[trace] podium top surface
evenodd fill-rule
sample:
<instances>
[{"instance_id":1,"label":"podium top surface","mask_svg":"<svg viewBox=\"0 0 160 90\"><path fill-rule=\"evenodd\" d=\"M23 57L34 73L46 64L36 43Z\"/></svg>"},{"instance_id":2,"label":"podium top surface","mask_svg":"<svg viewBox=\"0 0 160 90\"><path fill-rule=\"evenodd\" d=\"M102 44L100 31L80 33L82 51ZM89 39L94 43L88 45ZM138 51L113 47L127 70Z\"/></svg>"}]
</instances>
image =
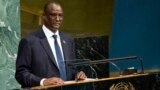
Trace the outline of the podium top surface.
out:
<instances>
[{"instance_id":1,"label":"podium top surface","mask_svg":"<svg viewBox=\"0 0 160 90\"><path fill-rule=\"evenodd\" d=\"M76 81L75 80L71 81L65 81L63 85L54 85L44 86L40 86L32 87L31 90L38 89L45 89L49 88L60 87L70 85L76 85L86 83L94 83L104 81L111 80L122 79L126 78L139 77L150 75L149 73L144 73L146 74L139 74L127 75L116 77L105 78L99 79L92 79L88 78L84 80Z\"/></svg>"}]
</instances>

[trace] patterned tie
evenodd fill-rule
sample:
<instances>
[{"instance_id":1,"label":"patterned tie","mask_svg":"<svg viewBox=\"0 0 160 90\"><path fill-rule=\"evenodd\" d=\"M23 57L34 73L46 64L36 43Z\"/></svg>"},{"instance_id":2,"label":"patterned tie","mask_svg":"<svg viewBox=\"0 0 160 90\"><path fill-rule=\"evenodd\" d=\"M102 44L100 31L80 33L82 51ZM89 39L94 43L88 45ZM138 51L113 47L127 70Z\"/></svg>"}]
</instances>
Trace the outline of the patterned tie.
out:
<instances>
[{"instance_id":1,"label":"patterned tie","mask_svg":"<svg viewBox=\"0 0 160 90\"><path fill-rule=\"evenodd\" d=\"M55 42L55 49L58 63L59 67L60 77L64 80L66 80L66 73L65 64L63 59L61 50L60 49L59 45L57 41L57 35L53 35L53 36L55 40L54 44Z\"/></svg>"}]
</instances>

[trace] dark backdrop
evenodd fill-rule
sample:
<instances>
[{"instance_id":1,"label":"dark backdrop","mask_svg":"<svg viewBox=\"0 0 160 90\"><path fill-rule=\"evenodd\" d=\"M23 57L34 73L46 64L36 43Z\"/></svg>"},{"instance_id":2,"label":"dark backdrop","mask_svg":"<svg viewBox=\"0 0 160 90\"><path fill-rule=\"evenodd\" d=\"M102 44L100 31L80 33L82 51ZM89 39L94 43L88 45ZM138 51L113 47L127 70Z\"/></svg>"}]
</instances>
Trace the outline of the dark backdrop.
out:
<instances>
[{"instance_id":1,"label":"dark backdrop","mask_svg":"<svg viewBox=\"0 0 160 90\"><path fill-rule=\"evenodd\" d=\"M144 69L147 70L160 70L160 0L115 0L114 8L113 25L112 35L111 39L110 48L110 58L120 57L127 56L132 56L134 55L143 58L144 65ZM132 63L128 63L125 65L129 65Z\"/></svg>"}]
</instances>

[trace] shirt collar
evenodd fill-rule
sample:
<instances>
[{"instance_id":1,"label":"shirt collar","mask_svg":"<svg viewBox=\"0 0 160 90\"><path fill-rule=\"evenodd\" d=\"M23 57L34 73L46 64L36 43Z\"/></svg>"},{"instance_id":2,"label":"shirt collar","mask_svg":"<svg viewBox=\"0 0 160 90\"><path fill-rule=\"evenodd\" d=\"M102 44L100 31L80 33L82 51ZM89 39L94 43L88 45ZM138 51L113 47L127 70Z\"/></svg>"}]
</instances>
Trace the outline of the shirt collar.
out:
<instances>
[{"instance_id":1,"label":"shirt collar","mask_svg":"<svg viewBox=\"0 0 160 90\"><path fill-rule=\"evenodd\" d=\"M59 31L58 30L54 33L44 25L43 24L42 28L44 32L46 37L49 38L53 36L53 35L57 35L57 38L59 38Z\"/></svg>"}]
</instances>

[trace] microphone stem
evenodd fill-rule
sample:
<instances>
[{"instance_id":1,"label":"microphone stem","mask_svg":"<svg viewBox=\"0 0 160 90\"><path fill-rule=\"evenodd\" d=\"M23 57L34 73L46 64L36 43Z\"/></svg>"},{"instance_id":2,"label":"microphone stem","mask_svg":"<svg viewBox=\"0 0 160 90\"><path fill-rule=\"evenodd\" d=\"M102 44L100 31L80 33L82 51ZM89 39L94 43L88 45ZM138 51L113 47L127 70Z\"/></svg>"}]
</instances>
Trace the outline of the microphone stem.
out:
<instances>
[{"instance_id":1,"label":"microphone stem","mask_svg":"<svg viewBox=\"0 0 160 90\"><path fill-rule=\"evenodd\" d=\"M116 64L108 60L105 61L109 63L118 69L120 75L122 75L121 70ZM91 47L91 50L97 54L104 59L106 59L106 57L105 57L95 50Z\"/></svg>"},{"instance_id":2,"label":"microphone stem","mask_svg":"<svg viewBox=\"0 0 160 90\"><path fill-rule=\"evenodd\" d=\"M143 62L142 58L140 58L141 70L142 70L141 73L143 74L144 73Z\"/></svg>"},{"instance_id":3,"label":"microphone stem","mask_svg":"<svg viewBox=\"0 0 160 90\"><path fill-rule=\"evenodd\" d=\"M98 79L98 76L96 70L91 66L93 65L89 65L89 66L94 73L95 74L95 78Z\"/></svg>"},{"instance_id":4,"label":"microphone stem","mask_svg":"<svg viewBox=\"0 0 160 90\"><path fill-rule=\"evenodd\" d=\"M98 76L96 71L92 66L90 63L89 65L88 65L95 75L95 78L98 79ZM79 55L83 58L83 60L87 60L86 61L90 62L90 59L85 59L86 58L82 55L80 51L77 51Z\"/></svg>"}]
</instances>

